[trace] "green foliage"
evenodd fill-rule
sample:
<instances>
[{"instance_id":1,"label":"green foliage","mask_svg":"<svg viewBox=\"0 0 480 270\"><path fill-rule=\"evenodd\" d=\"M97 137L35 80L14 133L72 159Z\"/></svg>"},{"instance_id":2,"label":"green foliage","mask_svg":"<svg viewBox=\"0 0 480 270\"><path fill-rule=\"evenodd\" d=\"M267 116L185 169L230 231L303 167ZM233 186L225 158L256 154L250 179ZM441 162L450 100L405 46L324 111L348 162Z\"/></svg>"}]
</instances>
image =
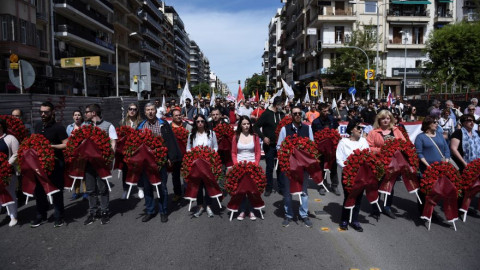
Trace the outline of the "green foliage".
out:
<instances>
[{"instance_id":1,"label":"green foliage","mask_svg":"<svg viewBox=\"0 0 480 270\"><path fill-rule=\"evenodd\" d=\"M211 92L211 89L208 83L203 82L193 87L192 86L191 93L194 97L199 95L199 93L200 93L202 97L207 95L207 94Z\"/></svg>"},{"instance_id":2,"label":"green foliage","mask_svg":"<svg viewBox=\"0 0 480 270\"><path fill-rule=\"evenodd\" d=\"M357 89L366 89L367 81L364 76L364 72L367 67L367 60L362 51L354 48L340 48L335 51L337 56L332 62L331 66L328 71L329 74L328 79L331 84L337 86L345 86L343 87L353 86L352 78L352 74L356 73L356 79L355 84ZM366 52L370 61L370 69L375 69L375 59L376 53L373 49L376 43L376 37L359 28L359 24L357 23L355 28L350 37L350 41L345 44L347 46L355 46L360 48ZM374 28L374 26L370 24L371 25L365 25L364 28ZM370 84L373 84L373 80L370 80Z\"/></svg>"},{"instance_id":3,"label":"green foliage","mask_svg":"<svg viewBox=\"0 0 480 270\"><path fill-rule=\"evenodd\" d=\"M476 87L477 89L480 84L480 23L470 23L462 22L462 23L447 25L430 33L426 46L425 53L429 56L429 60L424 63L425 68L422 75L425 83L436 90L437 92L441 90L441 85L445 83L449 86L455 83L458 86Z\"/></svg>"},{"instance_id":4,"label":"green foliage","mask_svg":"<svg viewBox=\"0 0 480 270\"><path fill-rule=\"evenodd\" d=\"M264 95L266 88L266 77L263 75L254 73L251 77L247 79L245 88L243 90L244 96L252 97L251 96L253 91L255 94L257 89L258 89L259 95Z\"/></svg>"}]
</instances>

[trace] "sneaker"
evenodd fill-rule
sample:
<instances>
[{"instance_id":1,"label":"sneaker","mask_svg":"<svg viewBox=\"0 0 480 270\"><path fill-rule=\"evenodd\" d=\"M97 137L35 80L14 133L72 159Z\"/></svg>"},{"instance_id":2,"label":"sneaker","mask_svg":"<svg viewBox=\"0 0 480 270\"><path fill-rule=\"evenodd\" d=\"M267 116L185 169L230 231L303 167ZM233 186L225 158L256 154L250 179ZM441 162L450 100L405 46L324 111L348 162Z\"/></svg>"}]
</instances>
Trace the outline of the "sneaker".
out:
<instances>
[{"instance_id":1,"label":"sneaker","mask_svg":"<svg viewBox=\"0 0 480 270\"><path fill-rule=\"evenodd\" d=\"M181 200L182 196L180 195L174 195L173 200L172 198L172 202L177 202Z\"/></svg>"},{"instance_id":2,"label":"sneaker","mask_svg":"<svg viewBox=\"0 0 480 270\"><path fill-rule=\"evenodd\" d=\"M396 219L396 217L394 213L392 212L390 208L385 208L383 213L387 216L393 219Z\"/></svg>"},{"instance_id":3,"label":"sneaker","mask_svg":"<svg viewBox=\"0 0 480 270\"><path fill-rule=\"evenodd\" d=\"M340 196L341 194L338 188L339 187L332 187L332 191L336 196Z\"/></svg>"},{"instance_id":4,"label":"sneaker","mask_svg":"<svg viewBox=\"0 0 480 270\"><path fill-rule=\"evenodd\" d=\"M33 228L39 227L41 225L48 219L45 218L36 218L35 220L31 221L30 227Z\"/></svg>"},{"instance_id":5,"label":"sneaker","mask_svg":"<svg viewBox=\"0 0 480 270\"><path fill-rule=\"evenodd\" d=\"M363 228L361 226L359 222L354 222L350 224L351 227L355 229L355 230L359 232L363 232Z\"/></svg>"},{"instance_id":6,"label":"sneaker","mask_svg":"<svg viewBox=\"0 0 480 270\"><path fill-rule=\"evenodd\" d=\"M11 221L9 223L9 227L13 227L13 226L17 225L18 221L19 220L13 217L11 217Z\"/></svg>"},{"instance_id":7,"label":"sneaker","mask_svg":"<svg viewBox=\"0 0 480 270\"><path fill-rule=\"evenodd\" d=\"M197 218L201 216L204 210L204 209L203 207L199 207L195 213L192 215Z\"/></svg>"},{"instance_id":8,"label":"sneaker","mask_svg":"<svg viewBox=\"0 0 480 270\"><path fill-rule=\"evenodd\" d=\"M54 224L54 228L60 227L64 225L64 220L62 218L58 218L60 219L55 220Z\"/></svg>"},{"instance_id":9,"label":"sneaker","mask_svg":"<svg viewBox=\"0 0 480 270\"><path fill-rule=\"evenodd\" d=\"M241 221L244 220L245 216L245 212L242 212L238 215L237 220Z\"/></svg>"},{"instance_id":10,"label":"sneaker","mask_svg":"<svg viewBox=\"0 0 480 270\"><path fill-rule=\"evenodd\" d=\"M80 198L80 194L78 193L73 193L71 199L72 201L77 199Z\"/></svg>"},{"instance_id":11,"label":"sneaker","mask_svg":"<svg viewBox=\"0 0 480 270\"><path fill-rule=\"evenodd\" d=\"M85 219L84 225L88 225L92 224L95 220L95 215L93 214L89 214L86 220Z\"/></svg>"},{"instance_id":12,"label":"sneaker","mask_svg":"<svg viewBox=\"0 0 480 270\"><path fill-rule=\"evenodd\" d=\"M212 210L209 206L206 207L207 215L208 217L213 218L214 216L214 214Z\"/></svg>"},{"instance_id":13,"label":"sneaker","mask_svg":"<svg viewBox=\"0 0 480 270\"><path fill-rule=\"evenodd\" d=\"M346 231L344 230L348 230L348 222L346 221L342 221L339 226L341 230Z\"/></svg>"},{"instance_id":14,"label":"sneaker","mask_svg":"<svg viewBox=\"0 0 480 270\"><path fill-rule=\"evenodd\" d=\"M304 217L306 218L302 218L303 221L306 227L311 228L313 225L311 221L308 217Z\"/></svg>"},{"instance_id":15,"label":"sneaker","mask_svg":"<svg viewBox=\"0 0 480 270\"><path fill-rule=\"evenodd\" d=\"M124 191L121 197L121 200L126 200L127 199L128 191Z\"/></svg>"},{"instance_id":16,"label":"sneaker","mask_svg":"<svg viewBox=\"0 0 480 270\"><path fill-rule=\"evenodd\" d=\"M138 198L143 199L144 197L144 193L143 188L139 188L138 191Z\"/></svg>"},{"instance_id":17,"label":"sneaker","mask_svg":"<svg viewBox=\"0 0 480 270\"><path fill-rule=\"evenodd\" d=\"M271 195L272 191L270 190L265 190L264 196L267 197Z\"/></svg>"},{"instance_id":18,"label":"sneaker","mask_svg":"<svg viewBox=\"0 0 480 270\"><path fill-rule=\"evenodd\" d=\"M324 196L326 194L326 190L322 187L320 187L318 191L320 195Z\"/></svg>"},{"instance_id":19,"label":"sneaker","mask_svg":"<svg viewBox=\"0 0 480 270\"><path fill-rule=\"evenodd\" d=\"M166 223L168 220L168 216L165 214L160 214L161 220L162 223Z\"/></svg>"},{"instance_id":20,"label":"sneaker","mask_svg":"<svg viewBox=\"0 0 480 270\"><path fill-rule=\"evenodd\" d=\"M109 214L106 212L102 212L101 217L101 224L104 225L109 223L110 221Z\"/></svg>"},{"instance_id":21,"label":"sneaker","mask_svg":"<svg viewBox=\"0 0 480 270\"><path fill-rule=\"evenodd\" d=\"M250 220L255 221L256 219L256 217L254 213L252 212L250 212L249 216Z\"/></svg>"},{"instance_id":22,"label":"sneaker","mask_svg":"<svg viewBox=\"0 0 480 270\"><path fill-rule=\"evenodd\" d=\"M284 227L288 227L291 220L290 218L285 218L283 222L282 223L283 228Z\"/></svg>"}]
</instances>

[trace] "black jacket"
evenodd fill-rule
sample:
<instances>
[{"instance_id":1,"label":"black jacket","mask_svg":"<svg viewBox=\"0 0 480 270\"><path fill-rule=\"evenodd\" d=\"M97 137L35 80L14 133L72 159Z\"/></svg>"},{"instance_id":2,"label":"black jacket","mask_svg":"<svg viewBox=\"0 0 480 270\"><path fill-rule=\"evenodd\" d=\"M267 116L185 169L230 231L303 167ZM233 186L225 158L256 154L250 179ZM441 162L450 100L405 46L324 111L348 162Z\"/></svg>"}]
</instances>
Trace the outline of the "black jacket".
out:
<instances>
[{"instance_id":1,"label":"black jacket","mask_svg":"<svg viewBox=\"0 0 480 270\"><path fill-rule=\"evenodd\" d=\"M283 112L274 112L268 107L259 118L254 126L254 130L262 140L266 137L269 138L272 143L276 143L277 139L275 135L275 131L279 123L285 116Z\"/></svg>"}]
</instances>

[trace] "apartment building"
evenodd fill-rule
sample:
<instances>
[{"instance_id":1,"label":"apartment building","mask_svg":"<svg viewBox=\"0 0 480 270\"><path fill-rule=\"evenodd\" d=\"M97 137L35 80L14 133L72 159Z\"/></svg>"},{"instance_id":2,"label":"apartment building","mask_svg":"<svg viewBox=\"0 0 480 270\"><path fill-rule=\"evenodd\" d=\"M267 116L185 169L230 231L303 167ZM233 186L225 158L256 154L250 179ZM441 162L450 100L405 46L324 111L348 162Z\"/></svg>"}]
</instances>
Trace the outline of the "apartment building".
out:
<instances>
[{"instance_id":1,"label":"apartment building","mask_svg":"<svg viewBox=\"0 0 480 270\"><path fill-rule=\"evenodd\" d=\"M175 75L176 74L175 59L175 50L173 28L173 21L169 16L165 16L164 21L162 25L163 29L163 33L162 38L165 45L161 48L164 54L164 58L162 63L163 67L163 72L161 76L164 82L164 89L166 90L161 93L168 96L172 96L176 94L177 87L177 83ZM164 2L161 10L165 15Z\"/></svg>"},{"instance_id":2,"label":"apartment building","mask_svg":"<svg viewBox=\"0 0 480 270\"><path fill-rule=\"evenodd\" d=\"M429 32L455 21L457 8L453 1L447 0L423 1L403 1L389 0L377 1L365 0L359 1L287 0L280 13L281 34L277 44L278 51L277 58L281 59L277 67L286 81L303 91L310 81L321 80L325 83L323 88L333 93L346 91L328 84L324 79L333 60L337 57L338 49L344 47L348 43L352 33L357 27L376 37L378 24L378 43L371 50L376 51L378 46L379 55L378 64L378 72L381 76L380 89L391 90L399 94L403 94L403 81L405 67L407 72L406 89L406 94L410 95L423 92L425 87L422 83L420 73L423 62L427 59L423 51ZM376 60L374 56L370 61L370 67L375 68ZM269 39L273 38L271 31L272 23L269 27ZM371 86L373 91L375 82L371 82ZM272 66L272 59L269 59L269 65ZM270 76L270 84L274 82ZM321 51L317 49L320 43ZM365 58L365 69L367 67Z\"/></svg>"},{"instance_id":3,"label":"apartment building","mask_svg":"<svg viewBox=\"0 0 480 270\"><path fill-rule=\"evenodd\" d=\"M203 82L204 82L204 73L203 75L204 68L204 64L203 60L204 56L202 52L197 44L194 40L190 40L189 54L190 72L190 78L189 82L191 87L193 87Z\"/></svg>"}]
</instances>

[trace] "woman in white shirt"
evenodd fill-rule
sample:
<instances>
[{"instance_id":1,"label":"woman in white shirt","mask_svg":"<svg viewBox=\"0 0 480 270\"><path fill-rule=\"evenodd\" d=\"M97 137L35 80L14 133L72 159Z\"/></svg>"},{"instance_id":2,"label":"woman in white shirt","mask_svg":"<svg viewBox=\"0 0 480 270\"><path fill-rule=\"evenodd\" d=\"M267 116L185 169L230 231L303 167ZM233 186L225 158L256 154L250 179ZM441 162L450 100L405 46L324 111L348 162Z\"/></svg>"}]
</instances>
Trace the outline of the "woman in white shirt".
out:
<instances>
[{"instance_id":1,"label":"woman in white shirt","mask_svg":"<svg viewBox=\"0 0 480 270\"><path fill-rule=\"evenodd\" d=\"M261 151L260 147L259 138L255 133L254 135L252 124L250 118L247 116L240 116L237 127L236 134L232 141L232 159L234 164L243 161L252 162L259 166L261 155ZM250 220L256 220L256 216L253 212L253 208L249 205L247 197L246 199L245 197L241 204L239 209L240 213L237 219L241 221L245 218L245 213L248 209L249 215Z\"/></svg>"},{"instance_id":2,"label":"woman in white shirt","mask_svg":"<svg viewBox=\"0 0 480 270\"><path fill-rule=\"evenodd\" d=\"M187 152L193 148L197 146L206 146L211 148L216 151L218 150L217 140L214 131L210 130L205 116L200 114L195 117L191 133L189 135L187 145ZM197 210L193 216L198 218L202 214L205 209L204 204L204 196L205 198L206 206L206 210L208 217L214 217L214 214L211 208L212 201L207 192L203 184L201 184L197 195Z\"/></svg>"},{"instance_id":3,"label":"woman in white shirt","mask_svg":"<svg viewBox=\"0 0 480 270\"><path fill-rule=\"evenodd\" d=\"M4 153L8 157L8 161L11 166L14 165L17 158L17 153L19 146L19 142L14 136L7 134L7 125L6 120L0 119L0 152ZM7 186L7 190L12 198L14 203L6 206L10 215L11 220L9 223L10 228L17 224L17 200L15 190L17 186L17 177L14 173L11 177L9 185Z\"/></svg>"},{"instance_id":4,"label":"woman in white shirt","mask_svg":"<svg viewBox=\"0 0 480 270\"><path fill-rule=\"evenodd\" d=\"M348 156L352 154L354 150L359 149L361 150L366 149L370 149L367 141L362 135L362 131L364 127L360 125L360 122L356 121L351 121L348 125L346 131L350 136L349 138L343 138L339 143L337 147L336 153L337 169L337 173L343 177L342 173ZM349 224L357 231L362 232L363 229L358 221L358 216L360 208L361 201L363 196L363 191L357 198L353 209L352 218L352 222ZM343 185L343 181L341 181L344 193L344 200L342 208L342 214L341 218L340 229L344 230L348 229L349 214L349 210L344 207L347 198L349 194L345 189Z\"/></svg>"}]
</instances>

